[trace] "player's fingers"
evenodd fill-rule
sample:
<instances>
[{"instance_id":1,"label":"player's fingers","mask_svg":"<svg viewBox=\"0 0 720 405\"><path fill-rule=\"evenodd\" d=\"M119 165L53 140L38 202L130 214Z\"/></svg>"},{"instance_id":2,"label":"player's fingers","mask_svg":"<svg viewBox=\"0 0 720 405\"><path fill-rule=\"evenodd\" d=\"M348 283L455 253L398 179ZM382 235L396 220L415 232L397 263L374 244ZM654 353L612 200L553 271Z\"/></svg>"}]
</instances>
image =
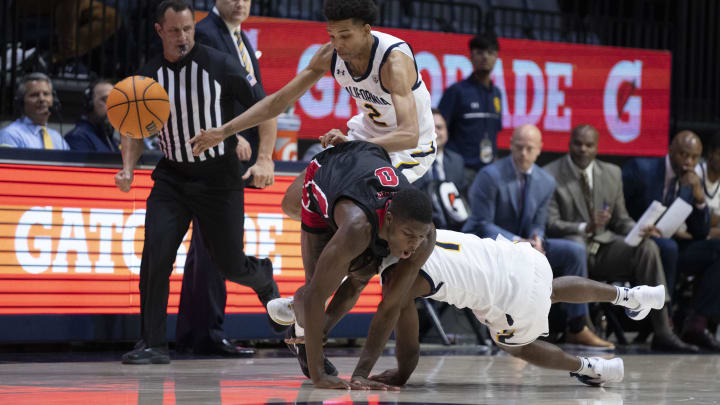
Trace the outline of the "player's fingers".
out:
<instances>
[{"instance_id":1,"label":"player's fingers","mask_svg":"<svg viewBox=\"0 0 720 405\"><path fill-rule=\"evenodd\" d=\"M243 180L247 180L252 174L251 170L249 169L243 174L242 178Z\"/></svg>"}]
</instances>

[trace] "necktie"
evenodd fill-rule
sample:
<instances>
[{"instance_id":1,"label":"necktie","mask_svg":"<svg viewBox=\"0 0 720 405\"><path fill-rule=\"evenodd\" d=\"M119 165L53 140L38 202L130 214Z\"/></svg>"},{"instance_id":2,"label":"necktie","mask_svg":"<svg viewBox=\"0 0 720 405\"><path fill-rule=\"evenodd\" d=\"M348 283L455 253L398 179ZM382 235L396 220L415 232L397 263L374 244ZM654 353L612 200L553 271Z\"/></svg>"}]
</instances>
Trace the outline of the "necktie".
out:
<instances>
[{"instance_id":1,"label":"necktie","mask_svg":"<svg viewBox=\"0 0 720 405\"><path fill-rule=\"evenodd\" d=\"M677 177L672 177L668 185L663 203L666 206L670 206L673 202L675 200L676 194L677 181Z\"/></svg>"},{"instance_id":2,"label":"necktie","mask_svg":"<svg viewBox=\"0 0 720 405\"><path fill-rule=\"evenodd\" d=\"M246 47L242 38L241 31L239 28L235 30L234 34L236 38L236 43L240 53L240 60L242 65L248 72L254 76L254 71L252 63Z\"/></svg>"},{"instance_id":3,"label":"necktie","mask_svg":"<svg viewBox=\"0 0 720 405\"><path fill-rule=\"evenodd\" d=\"M587 174L582 170L580 181L584 199L590 220L592 222L594 218L593 211L592 195L589 184L589 180Z\"/></svg>"},{"instance_id":4,"label":"necktie","mask_svg":"<svg viewBox=\"0 0 720 405\"><path fill-rule=\"evenodd\" d=\"M518 199L520 211L520 219L519 223L520 227L520 233L522 233L526 220L525 222L527 200L528 200L530 177L528 173L522 173L522 179L523 183L520 189L520 194Z\"/></svg>"},{"instance_id":5,"label":"necktie","mask_svg":"<svg viewBox=\"0 0 720 405\"><path fill-rule=\"evenodd\" d=\"M45 150L46 149L54 149L53 143L51 138L45 126L43 126L41 132L42 130L43 145Z\"/></svg>"},{"instance_id":6,"label":"necktie","mask_svg":"<svg viewBox=\"0 0 720 405\"><path fill-rule=\"evenodd\" d=\"M432 172L433 179L437 181L441 181L443 180L440 175L439 166L437 159L433 163L431 168Z\"/></svg>"}]
</instances>

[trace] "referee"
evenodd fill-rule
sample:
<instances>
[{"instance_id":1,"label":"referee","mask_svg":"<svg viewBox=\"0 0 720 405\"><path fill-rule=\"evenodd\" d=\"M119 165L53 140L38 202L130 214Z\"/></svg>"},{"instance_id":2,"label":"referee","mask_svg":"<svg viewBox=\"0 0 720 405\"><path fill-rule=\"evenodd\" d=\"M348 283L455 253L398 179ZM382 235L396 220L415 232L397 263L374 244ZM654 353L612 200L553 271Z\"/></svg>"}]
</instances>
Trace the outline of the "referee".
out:
<instances>
[{"instance_id":1,"label":"referee","mask_svg":"<svg viewBox=\"0 0 720 405\"><path fill-rule=\"evenodd\" d=\"M147 63L138 74L154 78L165 88L169 96L171 113L168 121L159 134L163 156L152 174L154 185L147 201L144 245L140 270L141 326L142 339L133 350L122 356L124 364L166 364L170 362L166 338L166 326L169 279L177 250L194 215L203 231L203 239L218 270L229 280L253 288L264 305L270 300L280 296L272 276L271 260L245 256L243 251L244 218L243 177L253 176L255 186L264 187L272 183L273 163L271 159L272 141L263 136L262 127L257 162L243 176L244 168L234 151L238 140L234 136L194 157L188 140L202 128L215 127L234 117L234 102L248 108L263 96L256 83L230 56L194 42L194 10L183 0L164 0L158 5L155 28L162 41L163 53ZM122 137L123 169L115 175L116 186L126 193L131 187L134 168L143 149L143 140Z\"/></svg>"}]
</instances>

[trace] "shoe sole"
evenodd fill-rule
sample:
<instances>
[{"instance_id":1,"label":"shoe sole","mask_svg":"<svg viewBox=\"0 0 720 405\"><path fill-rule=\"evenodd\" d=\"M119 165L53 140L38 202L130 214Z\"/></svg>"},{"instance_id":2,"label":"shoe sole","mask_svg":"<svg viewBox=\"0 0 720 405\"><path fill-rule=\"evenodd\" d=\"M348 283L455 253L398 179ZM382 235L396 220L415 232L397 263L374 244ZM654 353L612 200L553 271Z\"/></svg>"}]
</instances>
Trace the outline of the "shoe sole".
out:
<instances>
[{"instance_id":1,"label":"shoe sole","mask_svg":"<svg viewBox=\"0 0 720 405\"><path fill-rule=\"evenodd\" d=\"M276 306L283 307L285 306L285 304L279 303L276 304L273 302L277 300L271 300L267 306L267 312L270 317L272 321L280 325L287 326L293 325L295 322L295 317L290 321L286 321L277 317L278 310L275 309Z\"/></svg>"},{"instance_id":2,"label":"shoe sole","mask_svg":"<svg viewBox=\"0 0 720 405\"><path fill-rule=\"evenodd\" d=\"M657 290L662 288L662 296L658 294L652 298L655 298L655 302L651 302L649 306L644 308L639 311L633 311L627 308L625 310L627 316L631 319L638 321L644 319L649 313L653 309L659 309L663 308L665 299L665 287L662 285L654 287L648 287Z\"/></svg>"},{"instance_id":3,"label":"shoe sole","mask_svg":"<svg viewBox=\"0 0 720 405\"><path fill-rule=\"evenodd\" d=\"M168 359L153 359L131 360L127 360L123 359L121 364L134 365L140 365L161 364L170 364L170 360Z\"/></svg>"}]
</instances>

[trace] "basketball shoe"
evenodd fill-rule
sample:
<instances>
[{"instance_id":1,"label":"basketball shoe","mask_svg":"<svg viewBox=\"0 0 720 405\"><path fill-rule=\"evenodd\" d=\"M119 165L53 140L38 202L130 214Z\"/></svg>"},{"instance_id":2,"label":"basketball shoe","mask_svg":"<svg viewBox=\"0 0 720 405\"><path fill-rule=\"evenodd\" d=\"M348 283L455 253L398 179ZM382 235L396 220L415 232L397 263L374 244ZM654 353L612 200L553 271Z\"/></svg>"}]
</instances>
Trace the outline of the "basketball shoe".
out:
<instances>
[{"instance_id":1,"label":"basketball shoe","mask_svg":"<svg viewBox=\"0 0 720 405\"><path fill-rule=\"evenodd\" d=\"M571 372L569 376L575 377L582 383L592 386L601 386L607 383L622 382L624 375L624 364L622 358L605 359L597 357L580 357L583 364L578 372Z\"/></svg>"},{"instance_id":2,"label":"basketball shoe","mask_svg":"<svg viewBox=\"0 0 720 405\"><path fill-rule=\"evenodd\" d=\"M268 314L275 323L282 325L291 325L295 323L295 316L293 303L295 298L291 297L288 297L286 298L277 298L268 302L267 309Z\"/></svg>"},{"instance_id":3,"label":"basketball shoe","mask_svg":"<svg viewBox=\"0 0 720 405\"><path fill-rule=\"evenodd\" d=\"M647 316L651 309L659 309L663 308L665 301L665 286L660 285L653 287L642 285L633 288L621 287L617 287L618 294L614 304L626 307L625 311L628 317L634 320L638 321L643 319Z\"/></svg>"},{"instance_id":4,"label":"basketball shoe","mask_svg":"<svg viewBox=\"0 0 720 405\"><path fill-rule=\"evenodd\" d=\"M295 354L298 360L302 372L307 378L311 378L310 376L305 345L303 344L286 343L291 352ZM323 359L325 372L327 375L336 376L339 374L336 368L327 358L323 352ZM290 327L287 336L294 339L296 336L294 327Z\"/></svg>"}]
</instances>

